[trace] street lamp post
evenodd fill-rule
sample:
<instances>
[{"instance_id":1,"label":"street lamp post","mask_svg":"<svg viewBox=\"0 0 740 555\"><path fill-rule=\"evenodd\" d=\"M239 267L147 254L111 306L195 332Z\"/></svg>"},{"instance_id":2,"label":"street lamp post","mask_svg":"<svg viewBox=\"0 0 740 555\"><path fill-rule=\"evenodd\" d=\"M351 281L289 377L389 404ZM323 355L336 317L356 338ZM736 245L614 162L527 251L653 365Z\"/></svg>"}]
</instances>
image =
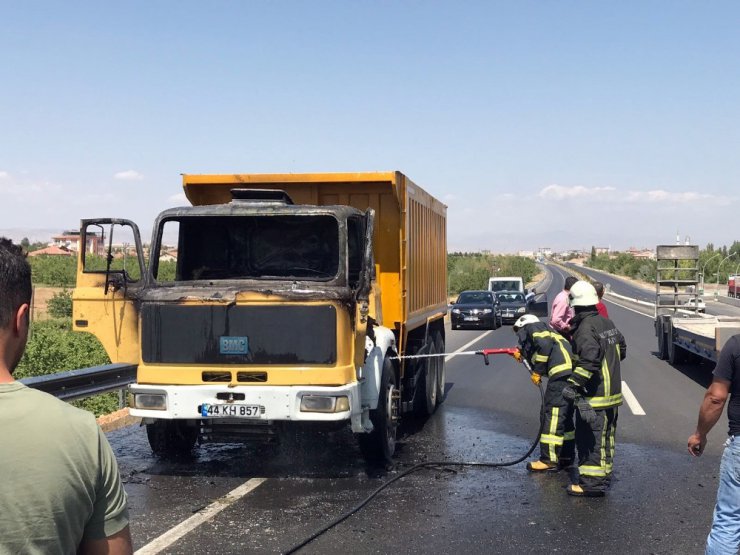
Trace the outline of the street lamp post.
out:
<instances>
[{"instance_id":1,"label":"street lamp post","mask_svg":"<svg viewBox=\"0 0 740 555\"><path fill-rule=\"evenodd\" d=\"M735 255L735 253L731 253L731 254L724 258L720 263L718 267L716 278L715 298L718 297L719 277L719 272L722 264L727 260Z\"/></svg>"},{"instance_id":2,"label":"street lamp post","mask_svg":"<svg viewBox=\"0 0 740 555\"><path fill-rule=\"evenodd\" d=\"M702 268L701 277L701 281L700 294L704 295L704 286L705 278L704 280L705 273L705 269L707 265L710 261L718 256L720 256L720 252L717 252L706 261Z\"/></svg>"}]
</instances>

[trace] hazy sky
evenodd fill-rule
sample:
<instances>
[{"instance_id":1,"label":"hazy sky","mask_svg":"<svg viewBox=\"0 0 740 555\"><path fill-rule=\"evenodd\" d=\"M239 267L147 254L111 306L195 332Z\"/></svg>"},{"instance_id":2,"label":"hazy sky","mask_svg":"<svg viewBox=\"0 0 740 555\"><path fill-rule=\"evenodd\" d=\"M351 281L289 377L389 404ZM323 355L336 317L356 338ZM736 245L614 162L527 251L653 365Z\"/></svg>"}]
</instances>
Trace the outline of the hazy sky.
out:
<instances>
[{"instance_id":1,"label":"hazy sky","mask_svg":"<svg viewBox=\"0 0 740 555\"><path fill-rule=\"evenodd\" d=\"M739 237L736 226L740 194L740 3L735 1L531 2L249 1L224 2L4 2L0 12L0 230L77 228L80 217L127 216L147 231L158 210L182 203L180 173L241 173L400 170L448 205L449 250L563 248L650 246L674 240L677 231L699 243L728 244Z\"/></svg>"}]
</instances>

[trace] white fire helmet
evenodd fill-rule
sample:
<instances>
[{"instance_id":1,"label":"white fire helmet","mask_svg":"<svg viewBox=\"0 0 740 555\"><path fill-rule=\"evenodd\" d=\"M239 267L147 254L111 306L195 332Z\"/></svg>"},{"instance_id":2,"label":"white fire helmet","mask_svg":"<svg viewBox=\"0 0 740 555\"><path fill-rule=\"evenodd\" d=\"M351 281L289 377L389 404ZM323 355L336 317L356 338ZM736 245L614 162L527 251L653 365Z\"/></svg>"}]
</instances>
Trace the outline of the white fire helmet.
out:
<instances>
[{"instance_id":1,"label":"white fire helmet","mask_svg":"<svg viewBox=\"0 0 740 555\"><path fill-rule=\"evenodd\" d=\"M530 314L525 314L517 319L512 328L514 332L529 324L541 322L537 316Z\"/></svg>"},{"instance_id":2,"label":"white fire helmet","mask_svg":"<svg viewBox=\"0 0 740 555\"><path fill-rule=\"evenodd\" d=\"M598 304L599 299L595 289L588 281L577 281L571 288L569 294L569 303L571 307L594 306Z\"/></svg>"}]
</instances>

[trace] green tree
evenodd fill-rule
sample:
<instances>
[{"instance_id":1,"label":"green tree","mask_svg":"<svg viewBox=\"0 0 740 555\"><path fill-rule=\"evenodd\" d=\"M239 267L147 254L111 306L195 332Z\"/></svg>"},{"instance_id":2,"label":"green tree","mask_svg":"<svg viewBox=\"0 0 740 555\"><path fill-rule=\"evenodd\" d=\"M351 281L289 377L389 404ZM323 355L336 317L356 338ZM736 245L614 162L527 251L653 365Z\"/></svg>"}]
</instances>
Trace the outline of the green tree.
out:
<instances>
[{"instance_id":1,"label":"green tree","mask_svg":"<svg viewBox=\"0 0 740 555\"><path fill-rule=\"evenodd\" d=\"M516 276L521 277L525 283L530 282L537 273L537 267L533 259L509 255L491 255L479 253L449 253L448 258L448 292L450 296L459 294L461 291L473 289L486 289L488 285L488 279L494 275L503 276Z\"/></svg>"},{"instance_id":2,"label":"green tree","mask_svg":"<svg viewBox=\"0 0 740 555\"><path fill-rule=\"evenodd\" d=\"M28 258L32 271L32 280L35 285L41 285L61 287L74 287L76 282L77 262L76 257L72 256L61 256L42 255Z\"/></svg>"}]
</instances>

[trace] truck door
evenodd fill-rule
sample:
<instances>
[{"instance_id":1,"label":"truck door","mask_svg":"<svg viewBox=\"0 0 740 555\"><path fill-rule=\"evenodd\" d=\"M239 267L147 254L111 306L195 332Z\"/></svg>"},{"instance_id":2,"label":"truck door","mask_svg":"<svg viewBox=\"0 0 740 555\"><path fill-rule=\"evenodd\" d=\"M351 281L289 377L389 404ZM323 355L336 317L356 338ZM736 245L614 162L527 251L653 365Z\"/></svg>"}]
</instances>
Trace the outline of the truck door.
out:
<instances>
[{"instance_id":1,"label":"truck door","mask_svg":"<svg viewBox=\"0 0 740 555\"><path fill-rule=\"evenodd\" d=\"M106 218L102 219L82 220L81 224L76 287L73 293L73 330L93 333L101 342L112 362L140 363L138 308L135 300L146 279L143 251L138 226L129 220Z\"/></svg>"},{"instance_id":2,"label":"truck door","mask_svg":"<svg viewBox=\"0 0 740 555\"><path fill-rule=\"evenodd\" d=\"M369 311L370 295L375 277L375 268L373 252L374 210L369 208L365 213L363 220L364 233L362 234L361 257L361 262L356 291L355 324L355 366L359 368L365 362L365 341Z\"/></svg>"}]
</instances>

